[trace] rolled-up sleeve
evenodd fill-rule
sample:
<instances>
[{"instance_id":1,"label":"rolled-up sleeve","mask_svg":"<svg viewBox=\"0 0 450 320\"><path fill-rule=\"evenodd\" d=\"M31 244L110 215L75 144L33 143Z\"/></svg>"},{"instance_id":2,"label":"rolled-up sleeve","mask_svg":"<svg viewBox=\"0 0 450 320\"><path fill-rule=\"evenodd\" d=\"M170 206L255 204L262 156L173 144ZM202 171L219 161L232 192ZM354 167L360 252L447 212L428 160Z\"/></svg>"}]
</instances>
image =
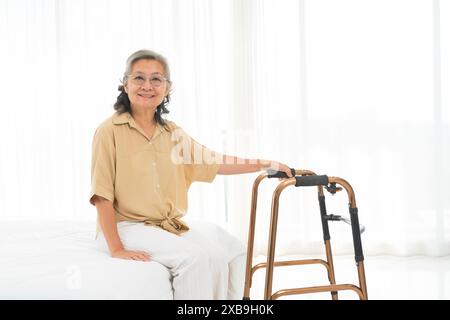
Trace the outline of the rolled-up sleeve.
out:
<instances>
[{"instance_id":1,"label":"rolled-up sleeve","mask_svg":"<svg viewBox=\"0 0 450 320\"><path fill-rule=\"evenodd\" d=\"M93 200L94 195L100 196L112 202L114 201L115 166L116 162L114 135L112 126L102 125L96 131L94 135L92 146L91 178L91 190L89 200L92 205L94 205Z\"/></svg>"}]
</instances>

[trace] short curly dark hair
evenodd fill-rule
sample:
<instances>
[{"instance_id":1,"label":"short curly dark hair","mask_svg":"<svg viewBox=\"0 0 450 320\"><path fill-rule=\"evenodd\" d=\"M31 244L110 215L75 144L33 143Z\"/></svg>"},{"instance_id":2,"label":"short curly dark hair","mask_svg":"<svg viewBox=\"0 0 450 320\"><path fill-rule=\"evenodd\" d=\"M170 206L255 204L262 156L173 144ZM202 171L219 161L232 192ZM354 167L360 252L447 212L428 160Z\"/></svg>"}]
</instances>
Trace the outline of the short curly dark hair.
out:
<instances>
[{"instance_id":1,"label":"short curly dark hair","mask_svg":"<svg viewBox=\"0 0 450 320\"><path fill-rule=\"evenodd\" d=\"M165 74L164 75L168 82L169 86L169 91L171 85L170 74L169 65L168 67L167 59L162 55L150 50L139 50L130 55L126 62L126 69L123 76L122 83L118 88L120 92L114 105L114 109L119 113L130 112L131 114L131 106L130 101L128 95L125 91L124 86L131 71L133 64L137 61L143 59L155 60L161 63L164 69ZM157 108L155 114L155 121L167 129L167 125L165 121L161 115L169 113L167 106L170 101L170 91L161 103Z\"/></svg>"}]
</instances>

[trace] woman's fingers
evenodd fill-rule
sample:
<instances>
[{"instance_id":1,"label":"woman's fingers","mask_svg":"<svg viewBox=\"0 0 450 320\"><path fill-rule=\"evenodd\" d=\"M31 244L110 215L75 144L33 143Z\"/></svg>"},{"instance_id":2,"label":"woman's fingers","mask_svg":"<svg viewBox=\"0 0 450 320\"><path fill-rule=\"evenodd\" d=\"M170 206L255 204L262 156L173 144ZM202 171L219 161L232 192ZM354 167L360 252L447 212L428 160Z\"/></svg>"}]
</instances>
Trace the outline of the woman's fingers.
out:
<instances>
[{"instance_id":1,"label":"woman's fingers","mask_svg":"<svg viewBox=\"0 0 450 320\"><path fill-rule=\"evenodd\" d=\"M142 261L150 261L150 256L147 252L141 251L133 251L123 250L118 254L113 257L129 260Z\"/></svg>"},{"instance_id":2,"label":"woman's fingers","mask_svg":"<svg viewBox=\"0 0 450 320\"><path fill-rule=\"evenodd\" d=\"M282 163L277 163L277 165L278 169L276 170L284 172L289 178L293 177L290 167L289 167L286 165Z\"/></svg>"},{"instance_id":3,"label":"woman's fingers","mask_svg":"<svg viewBox=\"0 0 450 320\"><path fill-rule=\"evenodd\" d=\"M146 261L144 257L144 256L137 254L135 254L131 256L131 259L137 261Z\"/></svg>"},{"instance_id":4,"label":"woman's fingers","mask_svg":"<svg viewBox=\"0 0 450 320\"><path fill-rule=\"evenodd\" d=\"M287 175L287 176L291 178L292 177L293 177L291 170L287 165L283 164L282 163L283 170Z\"/></svg>"},{"instance_id":5,"label":"woman's fingers","mask_svg":"<svg viewBox=\"0 0 450 320\"><path fill-rule=\"evenodd\" d=\"M138 256L139 260L144 261L149 261L150 259L150 257L148 253L141 251L137 251L137 258Z\"/></svg>"},{"instance_id":6,"label":"woman's fingers","mask_svg":"<svg viewBox=\"0 0 450 320\"><path fill-rule=\"evenodd\" d=\"M293 176L290 167L284 164L278 162L274 162L275 164L276 165L272 168L277 171L284 172L287 176L288 178L292 178ZM280 181L286 178L279 178Z\"/></svg>"},{"instance_id":7,"label":"woman's fingers","mask_svg":"<svg viewBox=\"0 0 450 320\"><path fill-rule=\"evenodd\" d=\"M150 259L149 255L144 253L145 254L141 254L140 257L142 260L143 261L149 261Z\"/></svg>"},{"instance_id":8,"label":"woman's fingers","mask_svg":"<svg viewBox=\"0 0 450 320\"><path fill-rule=\"evenodd\" d=\"M145 261L149 261L150 259L150 255L146 252L142 251L138 252L140 253L140 255L144 260Z\"/></svg>"}]
</instances>

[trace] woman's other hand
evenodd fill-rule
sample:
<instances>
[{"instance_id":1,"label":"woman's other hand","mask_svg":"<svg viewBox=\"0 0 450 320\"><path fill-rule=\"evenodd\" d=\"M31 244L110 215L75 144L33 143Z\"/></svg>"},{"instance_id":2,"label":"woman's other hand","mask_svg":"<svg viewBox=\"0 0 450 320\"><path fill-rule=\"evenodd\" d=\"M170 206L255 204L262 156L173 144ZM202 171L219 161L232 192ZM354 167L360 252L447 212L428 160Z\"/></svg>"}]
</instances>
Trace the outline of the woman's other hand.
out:
<instances>
[{"instance_id":1,"label":"woman's other hand","mask_svg":"<svg viewBox=\"0 0 450 320\"><path fill-rule=\"evenodd\" d=\"M150 256L147 252L141 251L137 251L121 249L116 251L111 254L112 257L116 258L129 260L146 261L150 261Z\"/></svg>"}]
</instances>

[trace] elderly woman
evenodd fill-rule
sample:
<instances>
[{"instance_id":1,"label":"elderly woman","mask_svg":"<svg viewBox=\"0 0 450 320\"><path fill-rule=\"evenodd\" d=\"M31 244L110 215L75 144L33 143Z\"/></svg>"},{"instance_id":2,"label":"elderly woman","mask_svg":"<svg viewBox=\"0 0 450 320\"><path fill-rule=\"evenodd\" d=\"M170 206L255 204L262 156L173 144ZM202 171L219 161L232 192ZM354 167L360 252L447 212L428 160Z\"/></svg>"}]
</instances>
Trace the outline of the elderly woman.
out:
<instances>
[{"instance_id":1,"label":"elderly woman","mask_svg":"<svg viewBox=\"0 0 450 320\"><path fill-rule=\"evenodd\" d=\"M212 182L217 174L236 174L256 172L265 169L281 170L292 176L288 166L277 162L254 159L241 159L212 152L191 138L173 122L163 119L162 115L168 112L171 84L169 68L165 57L150 50L141 50L134 53L127 59L123 85L119 87L120 93L114 106L116 112L98 127L94 136L92 148L92 186L90 202L97 210L97 242L115 258L159 262L169 269L173 277L174 299L240 299L243 293L245 258L245 248L239 241L224 230L213 224L201 225L192 224L188 225L181 219L187 211L187 194L190 184L195 181Z\"/></svg>"}]
</instances>

